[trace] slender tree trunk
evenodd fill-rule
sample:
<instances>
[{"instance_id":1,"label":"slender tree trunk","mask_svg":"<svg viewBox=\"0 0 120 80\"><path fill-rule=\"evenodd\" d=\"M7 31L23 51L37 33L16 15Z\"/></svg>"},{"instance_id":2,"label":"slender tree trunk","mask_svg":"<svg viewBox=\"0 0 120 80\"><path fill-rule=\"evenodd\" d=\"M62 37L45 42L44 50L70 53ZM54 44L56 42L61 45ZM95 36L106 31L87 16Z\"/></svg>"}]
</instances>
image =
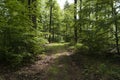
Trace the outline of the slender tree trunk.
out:
<instances>
[{"instance_id":1,"label":"slender tree trunk","mask_svg":"<svg viewBox=\"0 0 120 80\"><path fill-rule=\"evenodd\" d=\"M79 34L82 30L82 20L81 22L82 18L82 16L80 12L79 14L80 24L79 23L80 27ZM82 0L80 0L80 11L81 13L82 8Z\"/></svg>"},{"instance_id":2,"label":"slender tree trunk","mask_svg":"<svg viewBox=\"0 0 120 80\"><path fill-rule=\"evenodd\" d=\"M33 28L37 28L37 21L36 14L36 10L37 6L36 5L38 4L36 4L36 0L32 0L32 4L33 3L35 2L34 6L33 7L34 11L35 10L32 16Z\"/></svg>"},{"instance_id":3,"label":"slender tree trunk","mask_svg":"<svg viewBox=\"0 0 120 80\"><path fill-rule=\"evenodd\" d=\"M52 35L52 42L56 41L55 40L55 28L53 24Z\"/></svg>"},{"instance_id":4,"label":"slender tree trunk","mask_svg":"<svg viewBox=\"0 0 120 80\"><path fill-rule=\"evenodd\" d=\"M96 5L95 9L96 7L95 12L96 22L98 19L98 4L97 1L95 7Z\"/></svg>"},{"instance_id":5,"label":"slender tree trunk","mask_svg":"<svg viewBox=\"0 0 120 80\"><path fill-rule=\"evenodd\" d=\"M50 32L49 37L49 44L51 41L51 32L52 28L51 30L52 24L52 7L53 9L52 4L52 0L49 0L50 6L50 14L49 27L49 34Z\"/></svg>"},{"instance_id":6,"label":"slender tree trunk","mask_svg":"<svg viewBox=\"0 0 120 80\"><path fill-rule=\"evenodd\" d=\"M77 0L74 0L74 37L75 45L78 41L78 36L77 23Z\"/></svg>"},{"instance_id":7,"label":"slender tree trunk","mask_svg":"<svg viewBox=\"0 0 120 80\"><path fill-rule=\"evenodd\" d=\"M119 43L118 30L118 24L116 23L118 23L116 19L114 23L115 25L115 32L116 44L117 53L119 54L120 53L119 48ZM116 13L115 14L116 16Z\"/></svg>"},{"instance_id":8,"label":"slender tree trunk","mask_svg":"<svg viewBox=\"0 0 120 80\"><path fill-rule=\"evenodd\" d=\"M31 0L28 0L28 5L29 15L29 19L30 17L30 10Z\"/></svg>"},{"instance_id":9,"label":"slender tree trunk","mask_svg":"<svg viewBox=\"0 0 120 80\"><path fill-rule=\"evenodd\" d=\"M35 10L34 13L31 13L31 10L30 12L31 8L31 3L32 5L35 1L34 7L33 5L33 9L37 10L36 9L37 7L36 4L36 0L28 0L28 5L29 13L29 17L32 21L33 25L33 28L37 28L37 21L36 14Z\"/></svg>"},{"instance_id":10,"label":"slender tree trunk","mask_svg":"<svg viewBox=\"0 0 120 80\"><path fill-rule=\"evenodd\" d=\"M68 41L67 37L68 31L68 24L66 22L66 32L65 36L66 36L65 40Z\"/></svg>"},{"instance_id":11,"label":"slender tree trunk","mask_svg":"<svg viewBox=\"0 0 120 80\"><path fill-rule=\"evenodd\" d=\"M30 6L31 2L31 0L28 0L28 6Z\"/></svg>"},{"instance_id":12,"label":"slender tree trunk","mask_svg":"<svg viewBox=\"0 0 120 80\"><path fill-rule=\"evenodd\" d=\"M114 2L112 0L111 4L112 10L112 14L114 18L114 22L115 30L115 36L116 46L117 54L119 54L120 53L119 48L119 43L118 30L118 23L116 18L115 20L115 16L117 16L117 13L115 8L114 7Z\"/></svg>"}]
</instances>

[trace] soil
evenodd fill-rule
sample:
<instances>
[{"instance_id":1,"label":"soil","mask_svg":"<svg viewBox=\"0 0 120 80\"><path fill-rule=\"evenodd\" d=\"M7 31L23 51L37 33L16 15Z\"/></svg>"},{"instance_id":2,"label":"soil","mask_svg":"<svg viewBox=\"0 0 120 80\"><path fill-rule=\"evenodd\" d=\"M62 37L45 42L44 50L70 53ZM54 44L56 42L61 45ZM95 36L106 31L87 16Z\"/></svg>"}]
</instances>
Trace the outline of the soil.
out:
<instances>
[{"instance_id":1,"label":"soil","mask_svg":"<svg viewBox=\"0 0 120 80\"><path fill-rule=\"evenodd\" d=\"M50 54L45 53L47 54L42 54L38 56L37 55L37 60L35 62L28 66L23 67L20 69L16 71L11 72L7 72L7 71L1 74L0 79L1 80L81 80L79 75L80 73L79 69L72 60L70 56L71 55L74 53L70 51L64 51L66 52L54 53L56 54L48 53Z\"/></svg>"}]
</instances>

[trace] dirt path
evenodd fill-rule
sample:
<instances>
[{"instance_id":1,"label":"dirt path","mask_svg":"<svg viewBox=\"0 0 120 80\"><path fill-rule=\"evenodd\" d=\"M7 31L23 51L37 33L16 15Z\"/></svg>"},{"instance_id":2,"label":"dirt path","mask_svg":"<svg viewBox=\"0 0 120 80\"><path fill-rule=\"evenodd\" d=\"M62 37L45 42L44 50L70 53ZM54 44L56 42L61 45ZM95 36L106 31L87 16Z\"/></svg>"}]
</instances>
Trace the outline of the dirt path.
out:
<instances>
[{"instance_id":1,"label":"dirt path","mask_svg":"<svg viewBox=\"0 0 120 80\"><path fill-rule=\"evenodd\" d=\"M0 80L81 80L79 79L78 78L78 69L75 65L74 62L72 62L70 55L73 53L71 52L60 52L62 53L50 54L44 54L40 55L37 57L37 61L35 63L30 65L31 66L24 67L19 70L15 72L10 73L6 73L3 77L2 75ZM75 79L76 78L78 79Z\"/></svg>"}]
</instances>

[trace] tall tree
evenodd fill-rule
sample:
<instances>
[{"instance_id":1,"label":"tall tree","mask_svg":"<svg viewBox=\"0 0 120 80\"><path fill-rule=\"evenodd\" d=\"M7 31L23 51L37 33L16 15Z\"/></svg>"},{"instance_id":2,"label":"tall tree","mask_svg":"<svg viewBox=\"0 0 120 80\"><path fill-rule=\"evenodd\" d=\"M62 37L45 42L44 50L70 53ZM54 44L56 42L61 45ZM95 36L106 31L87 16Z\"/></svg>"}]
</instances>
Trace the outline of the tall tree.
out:
<instances>
[{"instance_id":1,"label":"tall tree","mask_svg":"<svg viewBox=\"0 0 120 80\"><path fill-rule=\"evenodd\" d=\"M51 42L51 35L52 27L51 29L52 25L52 13L53 5L53 1L51 0L49 0L50 6L50 14L49 27L49 42Z\"/></svg>"},{"instance_id":2,"label":"tall tree","mask_svg":"<svg viewBox=\"0 0 120 80\"><path fill-rule=\"evenodd\" d=\"M33 28L37 28L37 17L36 16L37 4L36 0L28 0L28 6L29 12L29 16L33 23Z\"/></svg>"},{"instance_id":3,"label":"tall tree","mask_svg":"<svg viewBox=\"0 0 120 80\"><path fill-rule=\"evenodd\" d=\"M62 32L63 30L64 39L65 41L70 42L72 39L74 42L74 37L73 39L74 35L74 25L73 27L74 21L74 4L68 4L68 3L67 1L64 7L64 16L63 21L64 23L63 28Z\"/></svg>"},{"instance_id":4,"label":"tall tree","mask_svg":"<svg viewBox=\"0 0 120 80\"><path fill-rule=\"evenodd\" d=\"M78 36L77 23L77 0L74 0L74 38L76 44L78 40Z\"/></svg>"},{"instance_id":5,"label":"tall tree","mask_svg":"<svg viewBox=\"0 0 120 80\"><path fill-rule=\"evenodd\" d=\"M114 19L113 18L114 22L115 32L115 36L116 48L118 55L120 53L119 48L119 43L118 30L118 23L117 16L117 12L115 7L116 1L112 0L111 1L111 5L112 11L112 15Z\"/></svg>"}]
</instances>

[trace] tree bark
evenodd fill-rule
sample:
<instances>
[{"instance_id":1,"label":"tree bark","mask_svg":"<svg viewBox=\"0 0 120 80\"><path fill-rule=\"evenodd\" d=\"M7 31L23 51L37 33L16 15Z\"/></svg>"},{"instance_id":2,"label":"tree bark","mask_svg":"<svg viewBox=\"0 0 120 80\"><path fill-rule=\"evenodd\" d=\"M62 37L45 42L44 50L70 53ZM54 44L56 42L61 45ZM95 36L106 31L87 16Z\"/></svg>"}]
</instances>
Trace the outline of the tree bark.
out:
<instances>
[{"instance_id":1,"label":"tree bark","mask_svg":"<svg viewBox=\"0 0 120 80\"><path fill-rule=\"evenodd\" d=\"M36 12L32 13L31 13L30 9L31 11L31 3L32 5L35 1L36 3L36 0L28 0L28 5L29 13L29 17L32 21L33 25L33 28L37 28L37 23ZM37 10L35 9L37 8L36 4L34 4L33 9Z\"/></svg>"},{"instance_id":2,"label":"tree bark","mask_svg":"<svg viewBox=\"0 0 120 80\"><path fill-rule=\"evenodd\" d=\"M80 27L79 33L82 32L82 20L81 22L82 18L82 11L81 13L82 7L82 0L80 0L80 10L81 14L80 12L79 15L80 25L79 23Z\"/></svg>"},{"instance_id":3,"label":"tree bark","mask_svg":"<svg viewBox=\"0 0 120 80\"><path fill-rule=\"evenodd\" d=\"M116 46L117 54L119 54L120 53L119 48L119 43L118 30L118 23L117 19L115 19L117 15L116 9L114 8L114 4L113 0L112 0L111 4L112 10L112 16L114 17L114 21L115 31L115 38Z\"/></svg>"},{"instance_id":4,"label":"tree bark","mask_svg":"<svg viewBox=\"0 0 120 80\"><path fill-rule=\"evenodd\" d=\"M52 22L52 8L53 8L52 4L52 0L49 0L50 6L50 14L49 27L49 34L50 32L49 36L49 40L48 38L49 42L50 44L51 42L51 32L52 28L51 30Z\"/></svg>"},{"instance_id":5,"label":"tree bark","mask_svg":"<svg viewBox=\"0 0 120 80\"><path fill-rule=\"evenodd\" d=\"M74 37L75 45L78 41L78 35L77 24L76 26L77 22L77 0L74 0Z\"/></svg>"}]
</instances>

